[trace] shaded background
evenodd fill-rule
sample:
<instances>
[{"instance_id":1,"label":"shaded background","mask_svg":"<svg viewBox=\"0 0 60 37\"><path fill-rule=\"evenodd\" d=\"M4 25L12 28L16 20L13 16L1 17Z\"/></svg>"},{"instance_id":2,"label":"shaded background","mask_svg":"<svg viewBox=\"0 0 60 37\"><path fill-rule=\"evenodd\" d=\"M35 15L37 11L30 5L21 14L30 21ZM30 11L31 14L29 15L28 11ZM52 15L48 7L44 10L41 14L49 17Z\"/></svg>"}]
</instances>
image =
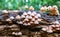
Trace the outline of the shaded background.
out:
<instances>
[{"instance_id":1,"label":"shaded background","mask_svg":"<svg viewBox=\"0 0 60 37\"><path fill-rule=\"evenodd\" d=\"M36 9L34 10L38 10L42 7L41 6L47 5L46 6L52 5L50 6L56 5L60 8L60 0L0 0L0 10L4 9L11 10L16 10L20 8L20 9L24 9L24 6L27 5L30 7L31 6L32 6ZM60 9L59 9L59 10L60 10Z\"/></svg>"}]
</instances>

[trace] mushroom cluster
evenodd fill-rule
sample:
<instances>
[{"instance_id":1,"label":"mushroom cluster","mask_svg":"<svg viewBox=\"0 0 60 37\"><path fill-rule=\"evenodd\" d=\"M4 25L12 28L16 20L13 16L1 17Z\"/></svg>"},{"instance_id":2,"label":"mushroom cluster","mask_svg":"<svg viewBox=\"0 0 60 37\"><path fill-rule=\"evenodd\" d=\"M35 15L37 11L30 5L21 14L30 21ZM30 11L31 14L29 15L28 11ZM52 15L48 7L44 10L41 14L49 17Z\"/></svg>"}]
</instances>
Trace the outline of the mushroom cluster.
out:
<instances>
[{"instance_id":1,"label":"mushroom cluster","mask_svg":"<svg viewBox=\"0 0 60 37\"><path fill-rule=\"evenodd\" d=\"M47 6L44 6L40 8L40 12L46 12L47 10Z\"/></svg>"},{"instance_id":2,"label":"mushroom cluster","mask_svg":"<svg viewBox=\"0 0 60 37\"><path fill-rule=\"evenodd\" d=\"M47 6L49 7L45 6L44 6L40 8L40 12L44 12L49 11L49 13L52 17L53 16L59 15L58 7L55 5L53 6Z\"/></svg>"},{"instance_id":3,"label":"mushroom cluster","mask_svg":"<svg viewBox=\"0 0 60 37\"><path fill-rule=\"evenodd\" d=\"M50 33L60 30L60 24L58 23L57 22L57 21L54 22L55 24L43 27L42 26L42 30L47 32Z\"/></svg>"},{"instance_id":4,"label":"mushroom cluster","mask_svg":"<svg viewBox=\"0 0 60 37\"><path fill-rule=\"evenodd\" d=\"M41 18L41 15L36 13L37 12L31 12L29 11L28 13L24 12L21 16L16 17L17 19L20 19L20 22L17 23L25 25L27 26L28 25L32 25L39 24L39 21L41 21L40 16ZM19 18L19 17L20 17L21 18Z\"/></svg>"},{"instance_id":5,"label":"mushroom cluster","mask_svg":"<svg viewBox=\"0 0 60 37\"><path fill-rule=\"evenodd\" d=\"M50 15L54 16L59 15L58 7L55 5L52 7L53 6L48 6L48 10L50 13Z\"/></svg>"}]
</instances>

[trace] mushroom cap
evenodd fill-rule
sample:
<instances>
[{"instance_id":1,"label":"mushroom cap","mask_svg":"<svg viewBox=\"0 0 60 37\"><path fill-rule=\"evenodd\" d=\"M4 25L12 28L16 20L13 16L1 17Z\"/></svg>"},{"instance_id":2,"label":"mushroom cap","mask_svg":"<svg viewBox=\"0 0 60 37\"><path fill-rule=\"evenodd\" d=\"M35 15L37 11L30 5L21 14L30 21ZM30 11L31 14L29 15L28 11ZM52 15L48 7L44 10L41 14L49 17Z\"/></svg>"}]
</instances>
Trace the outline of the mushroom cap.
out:
<instances>
[{"instance_id":1,"label":"mushroom cap","mask_svg":"<svg viewBox=\"0 0 60 37\"><path fill-rule=\"evenodd\" d=\"M35 18L32 18L32 21L35 21Z\"/></svg>"},{"instance_id":2,"label":"mushroom cap","mask_svg":"<svg viewBox=\"0 0 60 37\"><path fill-rule=\"evenodd\" d=\"M20 16L18 15L17 14L16 19L20 19Z\"/></svg>"},{"instance_id":3,"label":"mushroom cap","mask_svg":"<svg viewBox=\"0 0 60 37\"><path fill-rule=\"evenodd\" d=\"M31 15L32 16L34 16L33 12Z\"/></svg>"},{"instance_id":4,"label":"mushroom cap","mask_svg":"<svg viewBox=\"0 0 60 37\"><path fill-rule=\"evenodd\" d=\"M18 35L22 35L22 32L18 32Z\"/></svg>"},{"instance_id":5,"label":"mushroom cap","mask_svg":"<svg viewBox=\"0 0 60 37\"><path fill-rule=\"evenodd\" d=\"M29 19L29 18L28 14L25 18Z\"/></svg>"},{"instance_id":6,"label":"mushroom cap","mask_svg":"<svg viewBox=\"0 0 60 37\"><path fill-rule=\"evenodd\" d=\"M52 10L53 7L52 6L48 6L48 10Z\"/></svg>"},{"instance_id":7,"label":"mushroom cap","mask_svg":"<svg viewBox=\"0 0 60 37\"><path fill-rule=\"evenodd\" d=\"M35 18L38 18L38 16L35 16Z\"/></svg>"},{"instance_id":8,"label":"mushroom cap","mask_svg":"<svg viewBox=\"0 0 60 37\"><path fill-rule=\"evenodd\" d=\"M25 21L30 21L27 19L27 18L23 20Z\"/></svg>"},{"instance_id":9,"label":"mushroom cap","mask_svg":"<svg viewBox=\"0 0 60 37\"><path fill-rule=\"evenodd\" d=\"M32 20L30 23L31 24L33 24Z\"/></svg>"},{"instance_id":10,"label":"mushroom cap","mask_svg":"<svg viewBox=\"0 0 60 37\"><path fill-rule=\"evenodd\" d=\"M55 21L51 23L58 24L59 24L59 21Z\"/></svg>"},{"instance_id":11,"label":"mushroom cap","mask_svg":"<svg viewBox=\"0 0 60 37\"><path fill-rule=\"evenodd\" d=\"M28 24L27 23L23 23L23 25L27 26Z\"/></svg>"},{"instance_id":12,"label":"mushroom cap","mask_svg":"<svg viewBox=\"0 0 60 37\"><path fill-rule=\"evenodd\" d=\"M40 10L45 10L44 7L41 7Z\"/></svg>"},{"instance_id":13,"label":"mushroom cap","mask_svg":"<svg viewBox=\"0 0 60 37\"><path fill-rule=\"evenodd\" d=\"M19 22L17 21L18 24L23 24L23 22L21 21Z\"/></svg>"},{"instance_id":14,"label":"mushroom cap","mask_svg":"<svg viewBox=\"0 0 60 37\"><path fill-rule=\"evenodd\" d=\"M37 14L35 11L31 12L35 15Z\"/></svg>"},{"instance_id":15,"label":"mushroom cap","mask_svg":"<svg viewBox=\"0 0 60 37\"><path fill-rule=\"evenodd\" d=\"M54 25L57 27L59 27L59 25Z\"/></svg>"},{"instance_id":16,"label":"mushroom cap","mask_svg":"<svg viewBox=\"0 0 60 37\"><path fill-rule=\"evenodd\" d=\"M37 17L41 17L41 15L39 14L37 14Z\"/></svg>"},{"instance_id":17,"label":"mushroom cap","mask_svg":"<svg viewBox=\"0 0 60 37\"><path fill-rule=\"evenodd\" d=\"M42 28L43 32L44 31L48 30L46 28Z\"/></svg>"},{"instance_id":18,"label":"mushroom cap","mask_svg":"<svg viewBox=\"0 0 60 37\"><path fill-rule=\"evenodd\" d=\"M34 10L34 7L32 6L30 6L29 10Z\"/></svg>"},{"instance_id":19,"label":"mushroom cap","mask_svg":"<svg viewBox=\"0 0 60 37\"><path fill-rule=\"evenodd\" d=\"M26 11L25 13L24 11L23 15L27 15Z\"/></svg>"},{"instance_id":20,"label":"mushroom cap","mask_svg":"<svg viewBox=\"0 0 60 37\"><path fill-rule=\"evenodd\" d=\"M32 19L32 16L29 16L29 19Z\"/></svg>"},{"instance_id":21,"label":"mushroom cap","mask_svg":"<svg viewBox=\"0 0 60 37\"><path fill-rule=\"evenodd\" d=\"M28 25L31 25L29 22Z\"/></svg>"},{"instance_id":22,"label":"mushroom cap","mask_svg":"<svg viewBox=\"0 0 60 37\"><path fill-rule=\"evenodd\" d=\"M10 21L12 20L8 18L7 20L6 18L6 21Z\"/></svg>"},{"instance_id":23,"label":"mushroom cap","mask_svg":"<svg viewBox=\"0 0 60 37\"><path fill-rule=\"evenodd\" d=\"M12 17L11 15L10 19L14 19L13 15Z\"/></svg>"},{"instance_id":24,"label":"mushroom cap","mask_svg":"<svg viewBox=\"0 0 60 37\"><path fill-rule=\"evenodd\" d=\"M25 15L21 15L21 18L25 18Z\"/></svg>"},{"instance_id":25,"label":"mushroom cap","mask_svg":"<svg viewBox=\"0 0 60 37\"><path fill-rule=\"evenodd\" d=\"M53 27L57 27L55 25L51 25Z\"/></svg>"},{"instance_id":26,"label":"mushroom cap","mask_svg":"<svg viewBox=\"0 0 60 37\"><path fill-rule=\"evenodd\" d=\"M27 14L31 14L30 10Z\"/></svg>"},{"instance_id":27,"label":"mushroom cap","mask_svg":"<svg viewBox=\"0 0 60 37\"><path fill-rule=\"evenodd\" d=\"M54 31L52 30L47 30L48 33L52 33Z\"/></svg>"},{"instance_id":28,"label":"mushroom cap","mask_svg":"<svg viewBox=\"0 0 60 37\"><path fill-rule=\"evenodd\" d=\"M46 9L49 7L45 6L43 7Z\"/></svg>"},{"instance_id":29,"label":"mushroom cap","mask_svg":"<svg viewBox=\"0 0 60 37\"><path fill-rule=\"evenodd\" d=\"M3 10L2 13L8 13L8 11L7 10Z\"/></svg>"},{"instance_id":30,"label":"mushroom cap","mask_svg":"<svg viewBox=\"0 0 60 37\"><path fill-rule=\"evenodd\" d=\"M54 4L53 8L57 9L59 8L55 5Z\"/></svg>"},{"instance_id":31,"label":"mushroom cap","mask_svg":"<svg viewBox=\"0 0 60 37\"><path fill-rule=\"evenodd\" d=\"M35 24L39 24L39 22L38 21L34 21Z\"/></svg>"},{"instance_id":32,"label":"mushroom cap","mask_svg":"<svg viewBox=\"0 0 60 37\"><path fill-rule=\"evenodd\" d=\"M15 34L15 32L11 33L14 34Z\"/></svg>"}]
</instances>

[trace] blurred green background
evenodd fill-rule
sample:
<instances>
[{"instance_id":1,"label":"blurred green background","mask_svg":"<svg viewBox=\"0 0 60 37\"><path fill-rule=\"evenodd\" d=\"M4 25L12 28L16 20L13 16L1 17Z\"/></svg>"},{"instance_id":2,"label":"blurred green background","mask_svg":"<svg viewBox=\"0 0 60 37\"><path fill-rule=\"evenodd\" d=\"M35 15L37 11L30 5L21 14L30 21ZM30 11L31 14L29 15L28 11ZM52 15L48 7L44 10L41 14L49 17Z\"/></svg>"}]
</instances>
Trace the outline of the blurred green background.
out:
<instances>
[{"instance_id":1,"label":"blurred green background","mask_svg":"<svg viewBox=\"0 0 60 37\"><path fill-rule=\"evenodd\" d=\"M56 5L60 8L60 0L0 0L0 10L4 9L11 10L15 10L19 8L24 9L24 6L27 5L30 7L31 6L32 6L36 9L34 10L39 10L42 6L46 5L47 6L52 5L50 6ZM60 9L59 9L59 10L60 10Z\"/></svg>"}]
</instances>

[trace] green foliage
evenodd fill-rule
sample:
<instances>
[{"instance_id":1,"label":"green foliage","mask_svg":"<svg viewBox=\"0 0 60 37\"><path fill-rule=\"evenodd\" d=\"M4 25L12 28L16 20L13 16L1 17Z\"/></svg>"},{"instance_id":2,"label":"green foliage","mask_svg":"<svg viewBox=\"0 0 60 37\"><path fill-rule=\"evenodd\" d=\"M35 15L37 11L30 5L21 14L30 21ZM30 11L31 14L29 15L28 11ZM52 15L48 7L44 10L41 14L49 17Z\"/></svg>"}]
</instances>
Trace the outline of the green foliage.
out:
<instances>
[{"instance_id":1,"label":"green foliage","mask_svg":"<svg viewBox=\"0 0 60 37\"><path fill-rule=\"evenodd\" d=\"M14 10L20 8L24 8L25 4L26 5L30 6L28 7L32 6L36 9L34 10L38 10L42 7L41 6L47 5L46 6L52 5L50 6L56 5L60 8L60 0L26 0L28 1L24 0L0 0L0 7L1 11L3 9L9 9ZM60 9L59 9L59 10L60 10Z\"/></svg>"}]
</instances>

